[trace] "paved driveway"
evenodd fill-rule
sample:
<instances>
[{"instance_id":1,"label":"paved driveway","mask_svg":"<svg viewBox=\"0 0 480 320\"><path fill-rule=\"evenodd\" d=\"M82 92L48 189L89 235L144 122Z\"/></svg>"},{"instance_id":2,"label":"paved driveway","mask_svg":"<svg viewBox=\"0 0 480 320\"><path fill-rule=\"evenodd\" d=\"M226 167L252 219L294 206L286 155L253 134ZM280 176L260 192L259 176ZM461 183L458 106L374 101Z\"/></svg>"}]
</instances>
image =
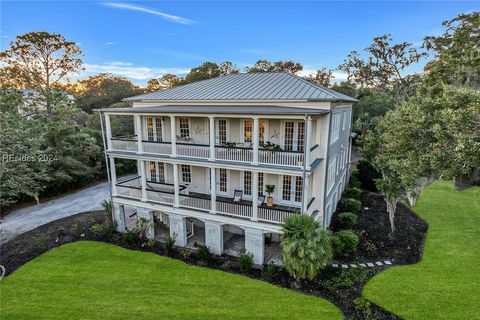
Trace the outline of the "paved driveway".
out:
<instances>
[{"instance_id":1,"label":"paved driveway","mask_svg":"<svg viewBox=\"0 0 480 320\"><path fill-rule=\"evenodd\" d=\"M39 226L55 220L83 212L101 209L103 200L110 197L109 192L108 181L55 199L38 205L34 205L13 211L3 219L0 228L0 243L4 243L11 239L17 235L33 229Z\"/></svg>"}]
</instances>

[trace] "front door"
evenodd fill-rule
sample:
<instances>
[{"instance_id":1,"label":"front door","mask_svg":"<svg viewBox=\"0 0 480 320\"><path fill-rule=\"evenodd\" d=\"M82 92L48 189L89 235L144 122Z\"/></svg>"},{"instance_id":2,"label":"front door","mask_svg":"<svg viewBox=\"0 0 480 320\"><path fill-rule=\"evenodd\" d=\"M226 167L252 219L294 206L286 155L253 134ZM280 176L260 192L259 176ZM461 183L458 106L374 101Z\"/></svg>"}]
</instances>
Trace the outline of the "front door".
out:
<instances>
[{"instance_id":1,"label":"front door","mask_svg":"<svg viewBox=\"0 0 480 320\"><path fill-rule=\"evenodd\" d=\"M296 205L301 205L302 200L303 186L303 178L299 176L284 175L282 179L282 189L281 202L285 204Z\"/></svg>"},{"instance_id":2,"label":"front door","mask_svg":"<svg viewBox=\"0 0 480 320\"><path fill-rule=\"evenodd\" d=\"M284 126L284 150L289 151L297 151L302 152L304 149L304 122L285 121Z\"/></svg>"}]
</instances>

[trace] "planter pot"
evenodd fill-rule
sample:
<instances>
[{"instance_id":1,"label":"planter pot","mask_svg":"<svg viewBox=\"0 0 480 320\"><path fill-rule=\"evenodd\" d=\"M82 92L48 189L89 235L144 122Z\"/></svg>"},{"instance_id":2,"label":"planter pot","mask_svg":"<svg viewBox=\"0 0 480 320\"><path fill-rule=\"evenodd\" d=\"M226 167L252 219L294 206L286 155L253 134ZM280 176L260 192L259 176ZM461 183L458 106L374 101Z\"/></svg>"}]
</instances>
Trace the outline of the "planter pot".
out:
<instances>
[{"instance_id":1,"label":"planter pot","mask_svg":"<svg viewBox=\"0 0 480 320\"><path fill-rule=\"evenodd\" d=\"M267 205L268 207L272 207L273 205L273 198L271 197L267 197Z\"/></svg>"}]
</instances>

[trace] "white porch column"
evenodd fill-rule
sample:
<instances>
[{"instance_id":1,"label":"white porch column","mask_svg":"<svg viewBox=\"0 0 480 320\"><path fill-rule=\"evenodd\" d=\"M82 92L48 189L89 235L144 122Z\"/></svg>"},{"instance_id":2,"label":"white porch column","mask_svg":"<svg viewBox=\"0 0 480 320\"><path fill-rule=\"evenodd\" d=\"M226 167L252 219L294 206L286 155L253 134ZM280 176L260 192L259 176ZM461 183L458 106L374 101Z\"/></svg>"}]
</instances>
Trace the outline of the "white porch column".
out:
<instances>
[{"instance_id":1,"label":"white porch column","mask_svg":"<svg viewBox=\"0 0 480 320\"><path fill-rule=\"evenodd\" d=\"M114 158L110 156L109 158L110 166L111 185L112 196L116 196L117 195L117 191L116 187L117 181L115 165L115 160Z\"/></svg>"},{"instance_id":2,"label":"white porch column","mask_svg":"<svg viewBox=\"0 0 480 320\"><path fill-rule=\"evenodd\" d=\"M147 201L146 184L146 174L145 165L145 161L141 160L140 161L140 171L141 185L142 197L141 201L145 202Z\"/></svg>"},{"instance_id":3,"label":"white porch column","mask_svg":"<svg viewBox=\"0 0 480 320\"><path fill-rule=\"evenodd\" d=\"M112 207L113 213L113 217L114 221L116 224L116 231L119 232L124 232L126 228L125 223L125 219L124 206L114 202Z\"/></svg>"},{"instance_id":4,"label":"white porch column","mask_svg":"<svg viewBox=\"0 0 480 320\"><path fill-rule=\"evenodd\" d=\"M312 126L313 122L311 117L309 116L307 119L306 127L305 152L305 157L306 169L309 170L310 170L310 155L311 151L310 150L311 146L312 132Z\"/></svg>"},{"instance_id":5,"label":"white porch column","mask_svg":"<svg viewBox=\"0 0 480 320\"><path fill-rule=\"evenodd\" d=\"M106 136L107 146L107 150L111 150L112 148L112 144L111 140L112 136L111 129L111 125L110 116L107 114L105 114L105 124Z\"/></svg>"},{"instance_id":6,"label":"white porch column","mask_svg":"<svg viewBox=\"0 0 480 320\"><path fill-rule=\"evenodd\" d=\"M186 220L183 216L176 214L170 214L169 217L169 221L170 227L169 225L170 235L171 237L175 237L176 240L174 245L182 247L186 246L187 242L187 235Z\"/></svg>"},{"instance_id":7,"label":"white porch column","mask_svg":"<svg viewBox=\"0 0 480 320\"><path fill-rule=\"evenodd\" d=\"M252 185L251 189L252 195L252 221L257 221L258 219L258 193L259 195L258 188L258 172L256 171L252 171Z\"/></svg>"},{"instance_id":8,"label":"white porch column","mask_svg":"<svg viewBox=\"0 0 480 320\"><path fill-rule=\"evenodd\" d=\"M247 253L252 253L254 257L254 263L261 266L264 262L264 235L262 230L250 228L245 228L245 249Z\"/></svg>"},{"instance_id":9,"label":"white porch column","mask_svg":"<svg viewBox=\"0 0 480 320\"><path fill-rule=\"evenodd\" d=\"M259 118L253 118L253 160L253 164L256 165L258 164L258 160L259 138Z\"/></svg>"},{"instance_id":10,"label":"white porch column","mask_svg":"<svg viewBox=\"0 0 480 320\"><path fill-rule=\"evenodd\" d=\"M211 210L210 212L214 214L216 213L216 169L213 167L211 167L210 170L210 181L211 187L210 185L211 197Z\"/></svg>"},{"instance_id":11,"label":"white porch column","mask_svg":"<svg viewBox=\"0 0 480 320\"><path fill-rule=\"evenodd\" d=\"M139 219L142 218L148 221L149 223L149 225L147 231L147 238L149 239L153 239L154 237L154 228L153 211L148 210L143 208L137 208L137 214Z\"/></svg>"},{"instance_id":12,"label":"white porch column","mask_svg":"<svg viewBox=\"0 0 480 320\"><path fill-rule=\"evenodd\" d=\"M210 156L209 160L212 161L216 160L215 159L215 118L212 116L210 116L209 119L209 138L210 152Z\"/></svg>"},{"instance_id":13,"label":"white porch column","mask_svg":"<svg viewBox=\"0 0 480 320\"><path fill-rule=\"evenodd\" d=\"M178 168L178 164L174 163L173 166L174 184L174 207L179 207L179 183Z\"/></svg>"},{"instance_id":14,"label":"white porch column","mask_svg":"<svg viewBox=\"0 0 480 320\"><path fill-rule=\"evenodd\" d=\"M206 220L205 223L205 245L215 254L220 256L223 252L223 230L222 225L218 222Z\"/></svg>"},{"instance_id":15,"label":"white porch column","mask_svg":"<svg viewBox=\"0 0 480 320\"><path fill-rule=\"evenodd\" d=\"M142 152L143 154L143 148L142 139L143 131L141 117L138 115L134 115L136 125L137 143L137 153L141 154Z\"/></svg>"},{"instance_id":16,"label":"white porch column","mask_svg":"<svg viewBox=\"0 0 480 320\"><path fill-rule=\"evenodd\" d=\"M176 120L175 116L170 116L171 124L171 155L172 157L176 157L177 153L176 144Z\"/></svg>"}]
</instances>

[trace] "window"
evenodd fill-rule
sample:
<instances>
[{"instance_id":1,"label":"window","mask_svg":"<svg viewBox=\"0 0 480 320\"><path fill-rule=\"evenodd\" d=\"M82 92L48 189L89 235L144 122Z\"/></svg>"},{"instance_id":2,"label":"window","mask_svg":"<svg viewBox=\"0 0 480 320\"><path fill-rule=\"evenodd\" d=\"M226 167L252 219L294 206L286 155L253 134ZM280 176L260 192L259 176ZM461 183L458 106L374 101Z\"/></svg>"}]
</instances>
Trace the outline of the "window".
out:
<instances>
[{"instance_id":1,"label":"window","mask_svg":"<svg viewBox=\"0 0 480 320\"><path fill-rule=\"evenodd\" d=\"M251 171L244 171L243 178L243 194L249 196L253 195L252 194L252 187L253 175ZM259 172L258 175L258 195L262 195L264 191L264 177L263 172Z\"/></svg>"},{"instance_id":2,"label":"window","mask_svg":"<svg viewBox=\"0 0 480 320\"><path fill-rule=\"evenodd\" d=\"M282 196L282 200L286 201L290 201L291 197L291 188L292 176L286 175L284 175L283 178L283 185Z\"/></svg>"},{"instance_id":3,"label":"window","mask_svg":"<svg viewBox=\"0 0 480 320\"><path fill-rule=\"evenodd\" d=\"M223 119L219 119L217 123L218 123L218 139L217 143L221 145L225 144L227 141L227 120Z\"/></svg>"},{"instance_id":4,"label":"window","mask_svg":"<svg viewBox=\"0 0 480 320\"><path fill-rule=\"evenodd\" d=\"M252 143L253 141L253 121L252 119L248 119L243 121L243 142L249 143L248 142ZM267 125L265 120L259 120L259 144L264 144L265 142L266 128Z\"/></svg>"},{"instance_id":5,"label":"window","mask_svg":"<svg viewBox=\"0 0 480 320\"><path fill-rule=\"evenodd\" d=\"M335 174L336 174L335 170L336 162L336 158L335 158L331 160L328 167L327 186L327 190L330 191L333 187L335 180Z\"/></svg>"},{"instance_id":6,"label":"window","mask_svg":"<svg viewBox=\"0 0 480 320\"><path fill-rule=\"evenodd\" d=\"M338 140L339 136L340 127L341 115L342 114L338 113L333 115L330 134L330 142L331 144L336 141Z\"/></svg>"},{"instance_id":7,"label":"window","mask_svg":"<svg viewBox=\"0 0 480 320\"><path fill-rule=\"evenodd\" d=\"M157 181L157 175L156 162L150 161L149 163L150 181Z\"/></svg>"},{"instance_id":8,"label":"window","mask_svg":"<svg viewBox=\"0 0 480 320\"><path fill-rule=\"evenodd\" d=\"M345 111L343 111L342 117L343 119L342 130L345 130L346 126L347 116L347 112Z\"/></svg>"},{"instance_id":9,"label":"window","mask_svg":"<svg viewBox=\"0 0 480 320\"><path fill-rule=\"evenodd\" d=\"M265 143L266 127L266 121L262 120L260 120L259 123L259 144L263 144Z\"/></svg>"},{"instance_id":10,"label":"window","mask_svg":"<svg viewBox=\"0 0 480 320\"><path fill-rule=\"evenodd\" d=\"M285 143L284 149L287 151L291 151L293 150L293 146L294 140L293 142L294 132L294 122L286 122L285 125L285 136L284 145Z\"/></svg>"},{"instance_id":11,"label":"window","mask_svg":"<svg viewBox=\"0 0 480 320\"><path fill-rule=\"evenodd\" d=\"M262 172L258 173L258 191L259 195L263 195L264 193L265 188L264 185L264 174L265 173Z\"/></svg>"},{"instance_id":12,"label":"window","mask_svg":"<svg viewBox=\"0 0 480 320\"><path fill-rule=\"evenodd\" d=\"M150 141L162 141L163 137L162 124L162 118L158 117L147 117L145 121L146 130L147 136L147 140Z\"/></svg>"},{"instance_id":13,"label":"window","mask_svg":"<svg viewBox=\"0 0 480 320\"><path fill-rule=\"evenodd\" d=\"M156 141L162 141L163 137L162 136L162 118L156 118L156 127L155 125L156 133Z\"/></svg>"},{"instance_id":14,"label":"window","mask_svg":"<svg viewBox=\"0 0 480 320\"><path fill-rule=\"evenodd\" d=\"M156 162L150 161L149 164L149 173L150 173L149 177L149 181L158 182L165 182L165 170L164 163L162 162Z\"/></svg>"},{"instance_id":15,"label":"window","mask_svg":"<svg viewBox=\"0 0 480 320\"><path fill-rule=\"evenodd\" d=\"M300 202L302 201L303 187L303 179L301 176L297 176L296 178L295 195L295 202Z\"/></svg>"},{"instance_id":16,"label":"window","mask_svg":"<svg viewBox=\"0 0 480 320\"><path fill-rule=\"evenodd\" d=\"M297 139L297 151L303 152L304 150L304 135L305 123L303 122L298 122Z\"/></svg>"},{"instance_id":17,"label":"window","mask_svg":"<svg viewBox=\"0 0 480 320\"><path fill-rule=\"evenodd\" d=\"M226 193L228 189L228 184L227 169L220 168L219 171L219 191L222 192Z\"/></svg>"},{"instance_id":18,"label":"window","mask_svg":"<svg viewBox=\"0 0 480 320\"><path fill-rule=\"evenodd\" d=\"M179 126L180 138L190 138L190 132L189 119L185 117L181 117L180 119L179 117Z\"/></svg>"},{"instance_id":19,"label":"window","mask_svg":"<svg viewBox=\"0 0 480 320\"><path fill-rule=\"evenodd\" d=\"M159 162L157 163L158 173L158 180L156 181L164 183L166 181L165 176L165 169L164 164L163 162Z\"/></svg>"},{"instance_id":20,"label":"window","mask_svg":"<svg viewBox=\"0 0 480 320\"><path fill-rule=\"evenodd\" d=\"M149 117L147 117L146 120L147 138L148 141L154 141L154 135L153 122L153 118Z\"/></svg>"},{"instance_id":21,"label":"window","mask_svg":"<svg viewBox=\"0 0 480 320\"><path fill-rule=\"evenodd\" d=\"M185 183L191 183L192 179L191 173L191 169L190 165L181 165L182 181Z\"/></svg>"}]
</instances>

